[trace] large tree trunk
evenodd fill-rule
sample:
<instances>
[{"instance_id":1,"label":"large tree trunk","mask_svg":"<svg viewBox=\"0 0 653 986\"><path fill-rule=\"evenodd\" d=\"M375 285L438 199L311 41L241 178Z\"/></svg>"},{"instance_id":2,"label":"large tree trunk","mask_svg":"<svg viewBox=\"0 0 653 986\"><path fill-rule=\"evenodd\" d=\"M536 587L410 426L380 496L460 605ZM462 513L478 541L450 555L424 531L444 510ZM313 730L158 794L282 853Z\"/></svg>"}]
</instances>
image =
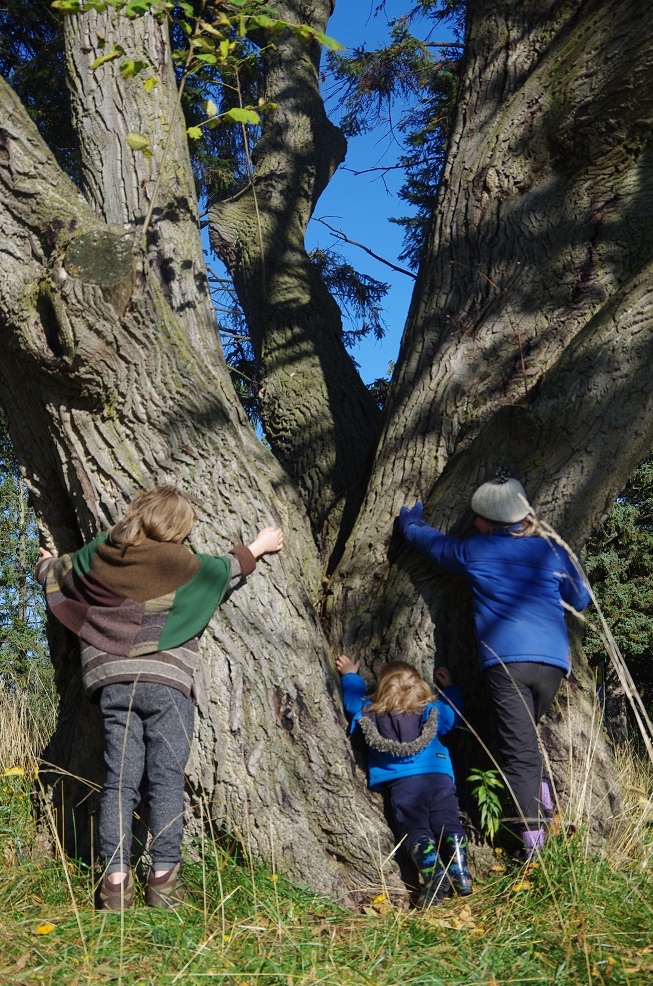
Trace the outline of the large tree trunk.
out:
<instances>
[{"instance_id":1,"label":"large tree trunk","mask_svg":"<svg viewBox=\"0 0 653 986\"><path fill-rule=\"evenodd\" d=\"M363 472L378 433L379 413L343 344L340 311L306 252L303 236L318 199L347 151L344 136L327 118L319 89L318 72L321 47L289 34L266 47L264 55L265 84L264 99L277 101L279 109L266 115L262 136L255 148L253 182L241 193L213 206L210 212L211 244L230 271L246 318L259 367L262 415L266 436L279 460L295 480L304 499L320 547L326 552L334 546L347 497L358 502ZM323 32L333 6L330 0L312 0L311 4L289 0L274 6L279 16L293 23L305 23Z\"/></svg>"},{"instance_id":2,"label":"large tree trunk","mask_svg":"<svg viewBox=\"0 0 653 986\"><path fill-rule=\"evenodd\" d=\"M338 896L373 883L391 842L376 799L368 796L346 740L330 652L315 614L323 571L297 484L305 481L314 531L352 477L339 479L343 443L360 422L360 388L332 389L317 319L283 320L282 299L298 299L297 311L321 304L305 284L299 234L335 159L318 174L313 150L297 149L293 117L314 119L316 134L325 121L313 100L286 103L287 123L265 136L256 167L275 207L261 224L277 236L284 215L293 231L287 240L269 239L265 263L278 252L284 264L266 271L266 295L260 292L261 255L234 273L254 302L276 299L260 319L260 358L272 363L275 344L285 351L286 366L277 354L289 424L287 462L296 454L293 479L256 439L236 402L218 345L206 286L183 126L170 135L170 159L160 158L175 103L166 36L151 18L134 24L109 14L70 21L68 47L85 179L83 196L62 173L10 88L0 81L0 378L9 427L50 545L68 551L116 519L133 493L156 482L177 481L205 501L193 540L199 550L225 551L232 535L246 540L271 520L284 524L288 545L223 606L204 637L212 711L199 721L190 772L217 824L242 839L256 860L273 859L289 875ZM410 312L385 428L358 521L332 586L331 639L373 668L393 656L407 657L427 671L446 658L474 694L474 661L466 588L400 547L389 556L393 516L403 501L423 497L430 520L457 533L467 530L470 492L501 463L522 477L536 507L578 547L653 437L653 401L648 374L651 342L651 29L635 4L502 2L471 5L468 58L445 177ZM101 779L99 724L81 694L77 653L71 640L52 639L63 711L52 751L61 770L96 783ZM570 761L595 743L591 680L583 664L543 732L563 798L574 799ZM160 82L150 93L104 66L92 75L98 33L147 59ZM618 809L617 787L607 748L599 741L582 811L604 824ZM75 828L65 825L66 838L89 842L88 805L73 777L63 805L76 808ZM306 160L309 177L294 199L267 155ZM131 130L150 136L154 158L135 157L120 138ZM306 425L309 459L302 459L301 411L314 391L322 394ZM143 231L157 173L162 175L152 228ZM302 61L292 45L279 47L279 73L285 60ZM314 55L287 70L315 74ZM321 473L323 436L329 434L331 463ZM308 359L295 354L295 339L305 333Z\"/></svg>"},{"instance_id":3,"label":"large tree trunk","mask_svg":"<svg viewBox=\"0 0 653 986\"><path fill-rule=\"evenodd\" d=\"M166 237L179 235L177 225L159 224L144 251L140 234L144 205L136 191L147 178L133 179L141 164L117 137L107 142L101 158L113 156L113 182L125 191L117 197L90 195L90 204L61 172L11 90L0 79L0 174L2 393L10 428L45 533L54 550L71 550L117 518L136 491L157 482L177 482L205 502L191 540L197 550L225 553L233 538L249 541L262 525L281 523L288 543L283 555L266 562L222 608L202 640L210 693L210 715L199 718L190 778L216 824L242 840L255 860L275 858L287 874L339 897L378 879L379 845L386 856L391 844L380 810L355 772L337 694L336 674L314 611L321 586L316 547L302 505L287 475L255 436L234 396L213 330L202 307L206 292L199 236L188 237L185 258L198 282L193 313L170 285L156 258L175 254ZM90 846L90 791L101 779L101 738L95 713L81 693L76 647L54 634L53 652L61 698L61 716L48 756L68 778L57 781L67 849L83 855ZM187 157L181 136L171 148L179 169ZM169 217L174 189L162 192L160 215ZM110 131L111 109L105 105L102 116ZM95 140L90 137L86 161L93 159ZM105 217L125 221L127 228L106 223ZM365 828L351 822L365 817Z\"/></svg>"},{"instance_id":4,"label":"large tree trunk","mask_svg":"<svg viewBox=\"0 0 653 986\"><path fill-rule=\"evenodd\" d=\"M579 549L653 441L653 389L649 378L653 346L653 194L653 30L642 22L639 4L507 2L470 4L466 64L453 134L431 232L422 261L366 501L334 583L331 605L333 636L372 665L402 655L428 670L435 663L455 662L466 676L475 674L471 637L459 629L469 621L467 590L404 549L387 563L393 518L402 503L423 499L430 522L456 535L471 531L468 503L473 490L502 464L523 480L535 509ZM590 735L595 736L600 769L593 768L591 806L596 821L607 822L618 810L618 782L599 731L589 728L594 684L581 668L562 728L547 732L560 790L570 789L570 747L578 751ZM370 597L371 566L379 597Z\"/></svg>"}]
</instances>

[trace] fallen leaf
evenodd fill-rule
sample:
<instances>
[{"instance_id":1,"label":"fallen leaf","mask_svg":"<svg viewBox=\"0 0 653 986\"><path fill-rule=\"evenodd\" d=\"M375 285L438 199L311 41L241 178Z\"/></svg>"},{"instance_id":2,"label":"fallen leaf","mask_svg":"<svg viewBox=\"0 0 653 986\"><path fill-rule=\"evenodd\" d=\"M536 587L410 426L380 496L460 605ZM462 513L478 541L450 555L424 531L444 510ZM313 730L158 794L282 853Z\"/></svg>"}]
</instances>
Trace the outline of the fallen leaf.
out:
<instances>
[{"instance_id":1,"label":"fallen leaf","mask_svg":"<svg viewBox=\"0 0 653 986\"><path fill-rule=\"evenodd\" d=\"M513 885L511 889L513 893L517 893L531 888L532 884L527 880L523 880L518 882Z\"/></svg>"},{"instance_id":2,"label":"fallen leaf","mask_svg":"<svg viewBox=\"0 0 653 986\"><path fill-rule=\"evenodd\" d=\"M4 776L24 776L25 772L23 768L18 766L7 768L4 769Z\"/></svg>"}]
</instances>

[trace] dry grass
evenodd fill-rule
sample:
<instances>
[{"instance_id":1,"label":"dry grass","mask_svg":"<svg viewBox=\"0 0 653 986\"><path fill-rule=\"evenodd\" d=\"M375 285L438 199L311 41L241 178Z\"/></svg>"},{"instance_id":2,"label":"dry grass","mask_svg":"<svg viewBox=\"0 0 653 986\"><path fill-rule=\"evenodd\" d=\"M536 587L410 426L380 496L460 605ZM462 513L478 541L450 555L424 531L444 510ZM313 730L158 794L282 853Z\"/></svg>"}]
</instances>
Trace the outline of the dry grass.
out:
<instances>
[{"instance_id":1,"label":"dry grass","mask_svg":"<svg viewBox=\"0 0 653 986\"><path fill-rule=\"evenodd\" d=\"M0 768L5 769L14 767L33 772L41 753L54 731L57 719L58 705L51 672L34 666L29 682L18 684L4 681L0 690Z\"/></svg>"}]
</instances>

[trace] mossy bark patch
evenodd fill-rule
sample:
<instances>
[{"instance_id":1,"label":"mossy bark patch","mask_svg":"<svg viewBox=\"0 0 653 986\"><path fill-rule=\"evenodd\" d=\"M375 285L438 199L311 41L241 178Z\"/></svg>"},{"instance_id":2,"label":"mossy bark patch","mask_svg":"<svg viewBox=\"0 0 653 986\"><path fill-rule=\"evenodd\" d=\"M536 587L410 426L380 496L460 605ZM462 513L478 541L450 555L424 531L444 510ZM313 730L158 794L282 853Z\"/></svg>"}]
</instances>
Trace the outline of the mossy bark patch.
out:
<instances>
[{"instance_id":1,"label":"mossy bark patch","mask_svg":"<svg viewBox=\"0 0 653 986\"><path fill-rule=\"evenodd\" d=\"M103 287L109 287L133 277L133 255L131 243L127 237L106 229L97 229L80 235L73 240L66 252L64 264L68 273L88 283L93 283Z\"/></svg>"}]
</instances>

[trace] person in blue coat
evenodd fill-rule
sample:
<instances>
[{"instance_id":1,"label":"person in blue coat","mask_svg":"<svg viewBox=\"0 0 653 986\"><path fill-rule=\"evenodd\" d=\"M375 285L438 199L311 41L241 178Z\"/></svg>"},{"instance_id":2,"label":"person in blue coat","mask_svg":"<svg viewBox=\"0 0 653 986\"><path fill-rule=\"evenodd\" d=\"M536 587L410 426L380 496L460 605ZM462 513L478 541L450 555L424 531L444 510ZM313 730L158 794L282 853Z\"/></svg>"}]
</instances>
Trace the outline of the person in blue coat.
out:
<instances>
[{"instance_id":1,"label":"person in blue coat","mask_svg":"<svg viewBox=\"0 0 653 986\"><path fill-rule=\"evenodd\" d=\"M585 609L591 600L583 572L562 546L543 536L520 482L500 470L495 478L475 491L471 503L479 536L466 539L450 537L428 525L422 518L423 504L401 508L397 526L407 542L443 568L465 576L471 586L476 647L503 764L503 772L524 826L521 834L528 858L542 846L545 836L543 816L552 807L550 789L543 772L536 725L552 704L562 679L571 670L564 604L578 611Z\"/></svg>"},{"instance_id":2,"label":"person in blue coat","mask_svg":"<svg viewBox=\"0 0 653 986\"><path fill-rule=\"evenodd\" d=\"M365 683L357 672L361 662L353 663L345 654L335 660L341 679L345 711L351 718L351 732L359 728L367 746L369 787L387 796L396 838L404 843L423 880L423 888L417 902L419 906L427 907L442 900L453 890L463 897L471 893L473 882L468 870L465 837L460 821L455 779L448 751L438 738L450 731L460 720L458 712L462 710L462 698L446 667L438 667L435 677L445 697L436 700L431 688L412 666L402 661L390 662L383 667L374 694L368 697Z\"/></svg>"}]
</instances>

